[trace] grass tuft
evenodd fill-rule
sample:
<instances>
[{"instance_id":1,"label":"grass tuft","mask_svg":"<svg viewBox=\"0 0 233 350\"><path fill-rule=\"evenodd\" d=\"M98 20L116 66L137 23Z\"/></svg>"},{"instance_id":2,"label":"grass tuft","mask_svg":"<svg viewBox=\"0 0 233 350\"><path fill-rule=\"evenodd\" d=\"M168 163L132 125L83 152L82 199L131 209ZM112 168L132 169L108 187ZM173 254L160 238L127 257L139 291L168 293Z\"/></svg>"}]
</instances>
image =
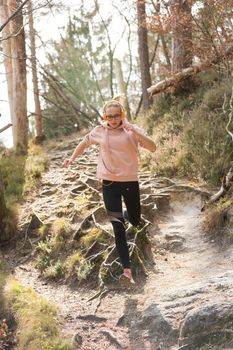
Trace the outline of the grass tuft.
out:
<instances>
[{"instance_id":1,"label":"grass tuft","mask_svg":"<svg viewBox=\"0 0 233 350\"><path fill-rule=\"evenodd\" d=\"M46 350L71 350L72 346L66 341L59 336L57 313L57 307L51 304L45 299L38 296L32 289L24 287L13 278L9 277L5 289L5 297L8 303L12 308L17 322L18 338L18 343L17 350L39 350L37 349Z\"/></svg>"},{"instance_id":2,"label":"grass tuft","mask_svg":"<svg viewBox=\"0 0 233 350\"><path fill-rule=\"evenodd\" d=\"M219 202L215 204L210 208L205 211L205 218L203 226L204 232L214 239L219 240L223 240L221 239L226 238L233 239L233 227L232 216L233 200L228 198L222 198Z\"/></svg>"}]
</instances>

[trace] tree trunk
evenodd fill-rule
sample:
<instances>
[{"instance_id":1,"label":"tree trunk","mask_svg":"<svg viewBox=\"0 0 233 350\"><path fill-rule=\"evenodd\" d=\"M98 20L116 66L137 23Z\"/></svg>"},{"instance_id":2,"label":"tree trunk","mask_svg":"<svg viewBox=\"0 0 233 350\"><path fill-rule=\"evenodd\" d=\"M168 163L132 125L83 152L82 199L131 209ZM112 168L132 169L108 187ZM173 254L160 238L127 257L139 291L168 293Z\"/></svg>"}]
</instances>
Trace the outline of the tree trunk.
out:
<instances>
[{"instance_id":1,"label":"tree trunk","mask_svg":"<svg viewBox=\"0 0 233 350\"><path fill-rule=\"evenodd\" d=\"M139 53L140 64L141 78L141 82L142 88L143 102L142 100L144 111L148 111L152 103L152 99L149 95L147 91L147 90L151 85L150 64L149 59L148 40L147 33L147 29L144 23L146 18L146 13L145 0L137 0L137 5L138 27L138 31Z\"/></svg>"},{"instance_id":2,"label":"tree trunk","mask_svg":"<svg viewBox=\"0 0 233 350\"><path fill-rule=\"evenodd\" d=\"M171 64L170 59L169 52L165 38L164 33L161 31L162 32L158 33L158 39L161 39L162 46L164 54L167 64L167 68L170 72L171 68ZM155 13L158 19L159 19L159 23L161 26L162 28L162 24L160 19L161 13L161 5L160 1L157 1L156 3L152 0L151 1L155 11Z\"/></svg>"},{"instance_id":3,"label":"tree trunk","mask_svg":"<svg viewBox=\"0 0 233 350\"><path fill-rule=\"evenodd\" d=\"M35 130L36 138L41 140L43 139L43 135L42 118L40 101L39 97L38 78L37 72L36 55L35 34L34 23L33 19L32 4L31 0L29 0L28 3L29 28L30 47L31 51L31 59L32 73L33 89L35 108Z\"/></svg>"},{"instance_id":4,"label":"tree trunk","mask_svg":"<svg viewBox=\"0 0 233 350\"><path fill-rule=\"evenodd\" d=\"M123 105L127 113L127 119L130 120L131 120L131 116L130 111L128 100L127 89L126 84L124 80L123 75L122 68L120 60L116 59L115 58L115 63L117 75L118 84L119 86L119 90L120 94L124 96L123 99Z\"/></svg>"},{"instance_id":5,"label":"tree trunk","mask_svg":"<svg viewBox=\"0 0 233 350\"><path fill-rule=\"evenodd\" d=\"M27 93L26 70L26 59L25 40L25 36L23 24L23 18L22 11L19 11L16 16L12 19L10 23L11 41L11 56L13 72L13 82L12 86L13 92L12 94L13 98L13 138L14 147L17 154L27 154L28 136L28 129L27 106ZM11 15L20 5L20 0L8 0L9 8L9 14Z\"/></svg>"},{"instance_id":6,"label":"tree trunk","mask_svg":"<svg viewBox=\"0 0 233 350\"><path fill-rule=\"evenodd\" d=\"M5 236L5 232L6 212L7 212L5 203L4 194L3 185L1 177L1 173L0 176L0 241L2 241L3 240Z\"/></svg>"},{"instance_id":7,"label":"tree trunk","mask_svg":"<svg viewBox=\"0 0 233 350\"><path fill-rule=\"evenodd\" d=\"M191 10L191 6L192 0L172 0L170 8L171 9L172 23L172 73L176 73L185 68L189 67L192 63L193 56L192 51L192 31Z\"/></svg>"},{"instance_id":8,"label":"tree trunk","mask_svg":"<svg viewBox=\"0 0 233 350\"><path fill-rule=\"evenodd\" d=\"M3 51L4 65L6 74L6 78L8 93L8 97L10 112L11 120L13 123L13 72L12 68L11 51L11 41L10 39L6 40L4 40L10 36L10 24L6 25L2 31L2 35L3 41L1 43ZM9 12L9 8L6 0L0 0L0 21L1 25L6 22L10 15Z\"/></svg>"},{"instance_id":9,"label":"tree trunk","mask_svg":"<svg viewBox=\"0 0 233 350\"><path fill-rule=\"evenodd\" d=\"M167 65L167 68L170 72L171 66L171 61L169 55L167 44L163 33L160 33L160 35L163 51L166 61Z\"/></svg>"}]
</instances>

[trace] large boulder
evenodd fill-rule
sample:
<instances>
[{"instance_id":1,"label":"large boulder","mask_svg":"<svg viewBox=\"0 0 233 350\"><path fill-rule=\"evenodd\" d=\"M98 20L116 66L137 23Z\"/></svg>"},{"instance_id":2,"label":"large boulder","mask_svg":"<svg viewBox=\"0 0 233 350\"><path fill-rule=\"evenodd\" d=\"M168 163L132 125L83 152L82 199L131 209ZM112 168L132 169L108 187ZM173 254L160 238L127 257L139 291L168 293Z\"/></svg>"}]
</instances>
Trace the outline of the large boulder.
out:
<instances>
[{"instance_id":1,"label":"large boulder","mask_svg":"<svg viewBox=\"0 0 233 350\"><path fill-rule=\"evenodd\" d=\"M205 345L211 346L211 344L214 346L219 346L219 350L224 345L226 345L232 340L233 336L233 303L227 302L224 302L207 305L193 310L188 313L183 322L180 328L179 344L182 346L187 345L187 350L200 349Z\"/></svg>"}]
</instances>

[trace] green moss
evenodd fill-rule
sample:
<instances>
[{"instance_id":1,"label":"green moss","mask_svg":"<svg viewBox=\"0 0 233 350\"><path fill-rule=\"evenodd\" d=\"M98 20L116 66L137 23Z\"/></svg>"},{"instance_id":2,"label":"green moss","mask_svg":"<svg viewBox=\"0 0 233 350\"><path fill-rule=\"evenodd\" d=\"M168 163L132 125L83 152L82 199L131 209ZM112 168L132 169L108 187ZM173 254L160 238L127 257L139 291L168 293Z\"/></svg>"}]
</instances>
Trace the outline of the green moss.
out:
<instances>
[{"instance_id":1,"label":"green moss","mask_svg":"<svg viewBox=\"0 0 233 350\"><path fill-rule=\"evenodd\" d=\"M82 237L81 236L80 242L83 247L89 247L93 242L97 240L102 243L105 243L107 239L106 235L105 235L101 229L97 228L94 228L91 230L86 234Z\"/></svg>"},{"instance_id":2,"label":"green moss","mask_svg":"<svg viewBox=\"0 0 233 350\"><path fill-rule=\"evenodd\" d=\"M45 240L38 243L37 248L37 254L38 252L36 259L36 268L38 268L41 273L45 271L50 265L50 255L52 251L52 245L49 237L45 237L47 238Z\"/></svg>"},{"instance_id":3,"label":"green moss","mask_svg":"<svg viewBox=\"0 0 233 350\"><path fill-rule=\"evenodd\" d=\"M76 273L78 280L79 281L86 280L87 278L90 274L92 270L93 266L93 264L89 261L87 261L83 260L77 268Z\"/></svg>"},{"instance_id":4,"label":"green moss","mask_svg":"<svg viewBox=\"0 0 233 350\"><path fill-rule=\"evenodd\" d=\"M3 314L4 306L4 297L3 292L6 281L7 275L8 275L6 269L5 265L1 256L0 257L0 309L2 312ZM3 318L3 315L2 316Z\"/></svg>"},{"instance_id":5,"label":"green moss","mask_svg":"<svg viewBox=\"0 0 233 350\"><path fill-rule=\"evenodd\" d=\"M46 224L43 224L42 226L38 228L38 232L39 236L43 237L47 235L48 234L50 229L50 225Z\"/></svg>"},{"instance_id":6,"label":"green moss","mask_svg":"<svg viewBox=\"0 0 233 350\"><path fill-rule=\"evenodd\" d=\"M12 150L5 150L0 157L0 175L4 187L6 207L7 208L5 222L6 222L5 239L11 238L14 234L16 230L17 220L18 215L17 204L23 197L28 192L35 186L45 167L46 159L43 149L38 146L36 147L32 145L29 148L27 156L22 156L16 155Z\"/></svg>"},{"instance_id":7,"label":"green moss","mask_svg":"<svg viewBox=\"0 0 233 350\"><path fill-rule=\"evenodd\" d=\"M51 265L45 269L44 274L45 277L52 279L60 279L65 276L65 271L64 266L60 260L57 260L54 265Z\"/></svg>"},{"instance_id":8,"label":"green moss","mask_svg":"<svg viewBox=\"0 0 233 350\"><path fill-rule=\"evenodd\" d=\"M48 303L48 301L38 296L32 289L24 287L11 277L7 283L5 294L8 304L13 310L17 321L18 341L17 350L36 350L40 349L45 350L71 350L72 346L59 336L57 316L57 307Z\"/></svg>"},{"instance_id":9,"label":"green moss","mask_svg":"<svg viewBox=\"0 0 233 350\"><path fill-rule=\"evenodd\" d=\"M26 159L24 156L17 156L13 153L9 151L8 153L0 158L0 164L1 174L3 181L5 192L6 203L8 207L10 206L18 200L22 198L23 192L23 188L25 180L24 175L24 171Z\"/></svg>"},{"instance_id":10,"label":"green moss","mask_svg":"<svg viewBox=\"0 0 233 350\"><path fill-rule=\"evenodd\" d=\"M75 252L73 255L72 255L67 258L65 263L64 264L66 268L68 274L69 276L72 272L75 266L76 265L82 261L83 257L80 251Z\"/></svg>"},{"instance_id":11,"label":"green moss","mask_svg":"<svg viewBox=\"0 0 233 350\"><path fill-rule=\"evenodd\" d=\"M24 174L25 178L24 189L24 193L26 193L30 192L32 188L34 188L38 180L41 176L45 169L45 167L47 163L47 158L44 151L42 146L36 145L32 143L29 145L28 155L26 159Z\"/></svg>"},{"instance_id":12,"label":"green moss","mask_svg":"<svg viewBox=\"0 0 233 350\"><path fill-rule=\"evenodd\" d=\"M54 237L55 241L58 241L69 237L70 235L71 230L69 222L66 218L59 218L55 220L54 220L52 224L51 229L50 231L52 236Z\"/></svg>"}]
</instances>

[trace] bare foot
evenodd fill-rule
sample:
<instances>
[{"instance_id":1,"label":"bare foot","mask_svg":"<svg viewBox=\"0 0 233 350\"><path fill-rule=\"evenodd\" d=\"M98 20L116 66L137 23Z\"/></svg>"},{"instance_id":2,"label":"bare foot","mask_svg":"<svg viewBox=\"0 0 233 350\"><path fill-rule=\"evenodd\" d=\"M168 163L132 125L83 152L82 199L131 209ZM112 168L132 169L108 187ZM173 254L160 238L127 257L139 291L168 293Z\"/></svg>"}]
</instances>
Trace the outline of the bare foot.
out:
<instances>
[{"instance_id":1,"label":"bare foot","mask_svg":"<svg viewBox=\"0 0 233 350\"><path fill-rule=\"evenodd\" d=\"M133 279L131 269L129 268L124 268L124 273L123 271L124 276L125 276L129 279L131 283L135 283Z\"/></svg>"},{"instance_id":2,"label":"bare foot","mask_svg":"<svg viewBox=\"0 0 233 350\"><path fill-rule=\"evenodd\" d=\"M124 268L123 274L128 278L131 279L132 275L131 269L129 268Z\"/></svg>"}]
</instances>

